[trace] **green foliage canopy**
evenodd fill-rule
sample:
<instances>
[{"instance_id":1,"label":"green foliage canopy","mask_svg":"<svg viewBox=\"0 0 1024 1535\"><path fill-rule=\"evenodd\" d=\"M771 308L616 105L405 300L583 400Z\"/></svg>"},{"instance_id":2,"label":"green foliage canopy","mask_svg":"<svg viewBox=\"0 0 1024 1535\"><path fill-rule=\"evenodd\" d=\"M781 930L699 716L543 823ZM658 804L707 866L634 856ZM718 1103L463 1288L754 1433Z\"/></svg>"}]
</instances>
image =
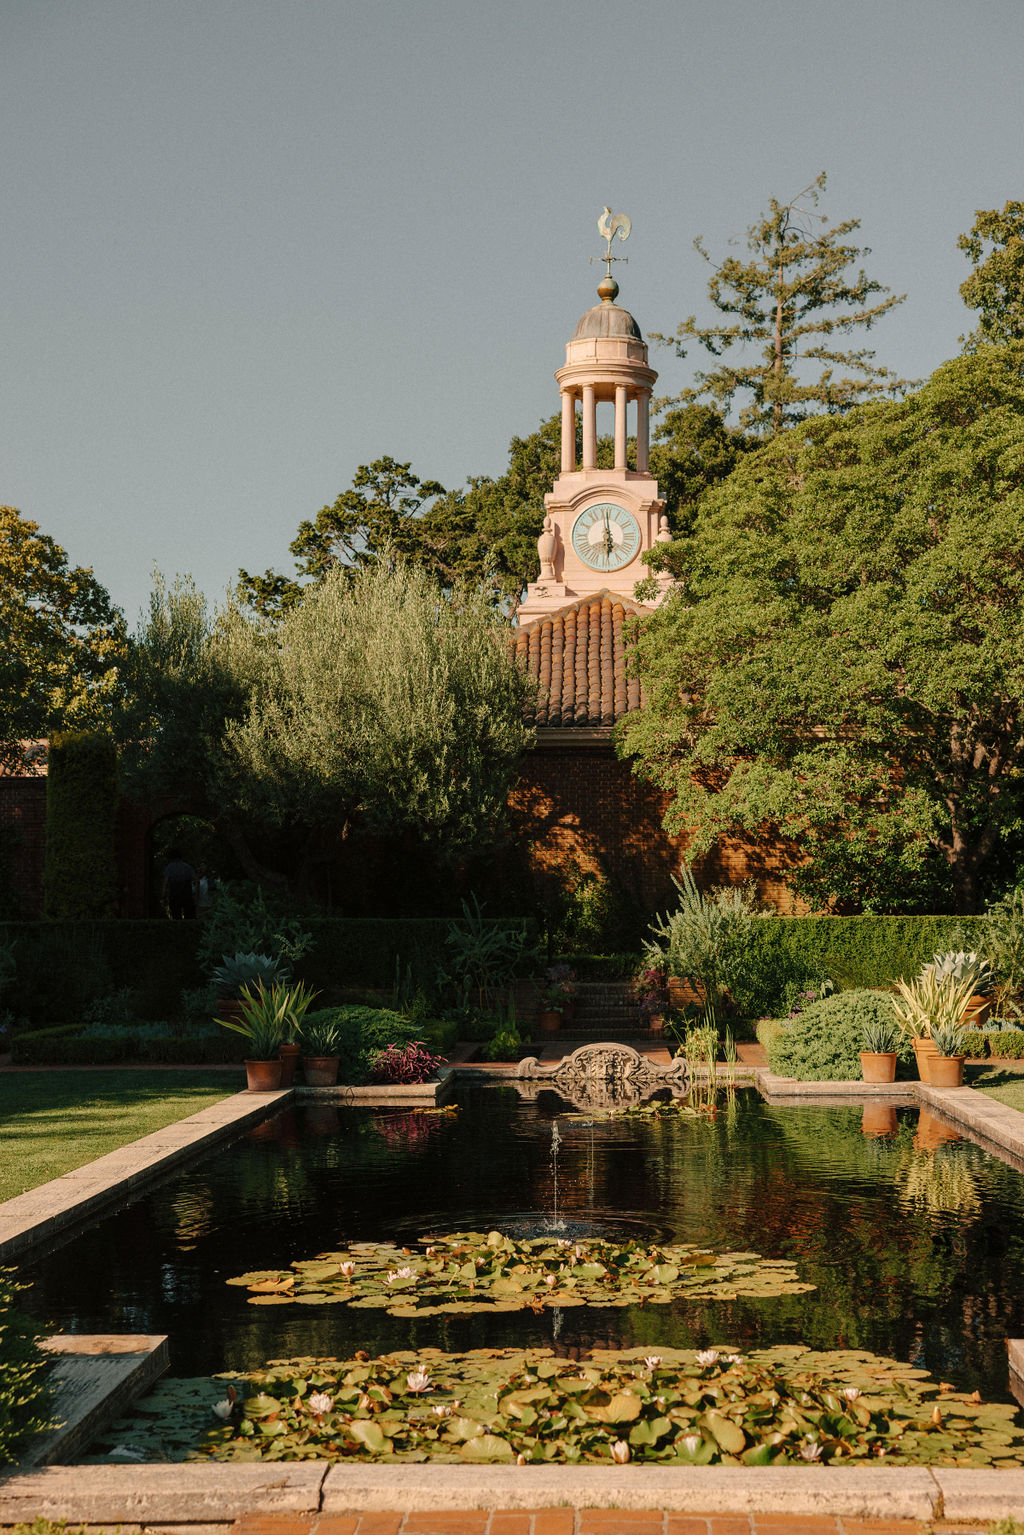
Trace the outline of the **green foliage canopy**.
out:
<instances>
[{"instance_id":1,"label":"green foliage canopy","mask_svg":"<svg viewBox=\"0 0 1024 1535\"><path fill-rule=\"evenodd\" d=\"M809 856L802 887L823 905L830 891L814 887L814 869L823 851L836 863L888 858L913 871L932 852L947 867L958 911L977 909L986 866L1005 826L1018 815L1024 751L1024 650L1024 344L1013 343L949 362L906 401L865 406L845 417L816 419L743 459L730 479L702 499L693 533L670 546L668 561L679 581L671 599L643 624L636 651L647 704L622 723L619 744L643 772L672 793L669 828L688 827L696 855L727 830L777 828Z\"/></svg>"},{"instance_id":2,"label":"green foliage canopy","mask_svg":"<svg viewBox=\"0 0 1024 1535\"><path fill-rule=\"evenodd\" d=\"M977 329L965 340L968 350L980 344L1024 340L1024 202L1008 201L1001 210L978 210L971 231L959 237L958 246L971 260L973 271L959 288L966 306L980 311Z\"/></svg>"},{"instance_id":3,"label":"green foliage canopy","mask_svg":"<svg viewBox=\"0 0 1024 1535\"><path fill-rule=\"evenodd\" d=\"M875 363L872 350L842 349L838 344L857 327L867 328L906 297L892 295L873 303L875 297L890 291L861 270L852 276L846 269L869 251L843 242L859 227L859 220L847 220L834 226L812 212L827 181L824 173L787 205L771 199L768 210L747 230L748 261L730 255L717 266L698 237L694 247L715 270L707 285L710 301L724 318L719 324L701 325L693 314L679 325L674 340L677 354L683 358L692 339L721 362L710 370L696 373L696 384L677 397L681 403L709 399L726 413L738 398L749 400L738 417L743 429L770 436L818 411L840 412L881 391L897 392L906 382ZM751 360L732 360L734 349L757 348ZM671 344L672 338L654 337Z\"/></svg>"},{"instance_id":4,"label":"green foliage canopy","mask_svg":"<svg viewBox=\"0 0 1024 1535\"><path fill-rule=\"evenodd\" d=\"M503 816L510 779L530 737L522 715L531 684L510 653L504 628L482 596L456 586L443 594L426 571L395 554L355 572L332 568L285 611L276 625L231 608L211 619L191 583L158 584L148 621L133 651L140 714L132 737L138 744L128 768L144 792L188 792L205 806L253 879L302 882L312 864L330 857L349 830L366 830L392 837L413 835L441 860L454 863L488 844Z\"/></svg>"},{"instance_id":5,"label":"green foliage canopy","mask_svg":"<svg viewBox=\"0 0 1024 1535\"><path fill-rule=\"evenodd\" d=\"M70 566L65 551L34 522L22 517L15 508L0 506L0 769L20 771L24 740L49 736L54 729L108 728L112 706L118 694L126 644L124 620L89 568Z\"/></svg>"}]
</instances>

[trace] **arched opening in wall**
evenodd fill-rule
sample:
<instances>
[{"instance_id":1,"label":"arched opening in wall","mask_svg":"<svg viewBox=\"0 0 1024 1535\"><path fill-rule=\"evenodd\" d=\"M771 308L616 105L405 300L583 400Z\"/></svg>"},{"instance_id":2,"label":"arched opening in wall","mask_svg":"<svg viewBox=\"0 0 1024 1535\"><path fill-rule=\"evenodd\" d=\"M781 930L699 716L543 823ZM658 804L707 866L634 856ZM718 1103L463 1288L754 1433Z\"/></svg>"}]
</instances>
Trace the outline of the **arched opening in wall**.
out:
<instances>
[{"instance_id":1,"label":"arched opening in wall","mask_svg":"<svg viewBox=\"0 0 1024 1535\"><path fill-rule=\"evenodd\" d=\"M225 882L244 877L233 852L210 820L194 814L172 813L158 820L150 827L147 838L147 915L153 917L168 916L168 911L163 896L164 874L173 853L196 872L198 888L197 915L202 918L215 900L217 888Z\"/></svg>"}]
</instances>

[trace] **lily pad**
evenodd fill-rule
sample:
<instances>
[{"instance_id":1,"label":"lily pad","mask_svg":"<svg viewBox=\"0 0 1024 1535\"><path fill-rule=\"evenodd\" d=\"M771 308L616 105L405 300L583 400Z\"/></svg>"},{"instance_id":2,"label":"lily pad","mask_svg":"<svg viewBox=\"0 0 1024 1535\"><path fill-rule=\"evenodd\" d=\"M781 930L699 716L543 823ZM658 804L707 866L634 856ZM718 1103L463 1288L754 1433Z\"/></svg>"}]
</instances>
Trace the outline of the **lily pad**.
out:
<instances>
[{"instance_id":1,"label":"lily pad","mask_svg":"<svg viewBox=\"0 0 1024 1535\"><path fill-rule=\"evenodd\" d=\"M592 1304L615 1306L649 1303L664 1304L683 1298L765 1298L802 1293L814 1287L800 1280L792 1263L748 1253L716 1253L692 1244L646 1244L638 1241L570 1240L552 1237L519 1240L492 1229L490 1233L466 1232L423 1238L411 1246L354 1242L349 1249L297 1261L287 1271L254 1271L227 1282L248 1288L250 1304L346 1304L355 1308L382 1309L399 1316L486 1310L546 1309Z\"/></svg>"}]
</instances>

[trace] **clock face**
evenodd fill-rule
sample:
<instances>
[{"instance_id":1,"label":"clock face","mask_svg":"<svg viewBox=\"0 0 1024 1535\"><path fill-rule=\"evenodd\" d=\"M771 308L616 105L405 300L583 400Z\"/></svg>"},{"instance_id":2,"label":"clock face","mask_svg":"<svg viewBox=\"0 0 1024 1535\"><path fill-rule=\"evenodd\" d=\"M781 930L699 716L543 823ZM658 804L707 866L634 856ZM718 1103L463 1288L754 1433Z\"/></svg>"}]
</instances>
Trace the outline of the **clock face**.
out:
<instances>
[{"instance_id":1,"label":"clock face","mask_svg":"<svg viewBox=\"0 0 1024 1535\"><path fill-rule=\"evenodd\" d=\"M587 508L576 520L572 535L572 546L579 557L590 569L613 572L620 570L634 558L640 549L641 537L639 526L631 513L611 502L603 502Z\"/></svg>"}]
</instances>

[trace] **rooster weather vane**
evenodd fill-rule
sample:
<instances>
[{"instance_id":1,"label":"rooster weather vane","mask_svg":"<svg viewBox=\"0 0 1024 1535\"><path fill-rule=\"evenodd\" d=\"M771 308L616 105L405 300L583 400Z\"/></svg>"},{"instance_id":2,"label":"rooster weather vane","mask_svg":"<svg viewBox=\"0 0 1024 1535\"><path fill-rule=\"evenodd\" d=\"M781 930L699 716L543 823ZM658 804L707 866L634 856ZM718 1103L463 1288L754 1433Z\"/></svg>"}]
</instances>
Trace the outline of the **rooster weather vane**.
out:
<instances>
[{"instance_id":1,"label":"rooster weather vane","mask_svg":"<svg viewBox=\"0 0 1024 1535\"><path fill-rule=\"evenodd\" d=\"M611 277L611 262L622 261L628 264L628 258L612 256L611 251L613 241L617 233L621 242L627 240L631 231L631 219L623 213L613 214L609 206L605 206L597 222L598 232L607 242L605 255L590 258L591 262L596 260L606 262L606 277Z\"/></svg>"}]
</instances>

